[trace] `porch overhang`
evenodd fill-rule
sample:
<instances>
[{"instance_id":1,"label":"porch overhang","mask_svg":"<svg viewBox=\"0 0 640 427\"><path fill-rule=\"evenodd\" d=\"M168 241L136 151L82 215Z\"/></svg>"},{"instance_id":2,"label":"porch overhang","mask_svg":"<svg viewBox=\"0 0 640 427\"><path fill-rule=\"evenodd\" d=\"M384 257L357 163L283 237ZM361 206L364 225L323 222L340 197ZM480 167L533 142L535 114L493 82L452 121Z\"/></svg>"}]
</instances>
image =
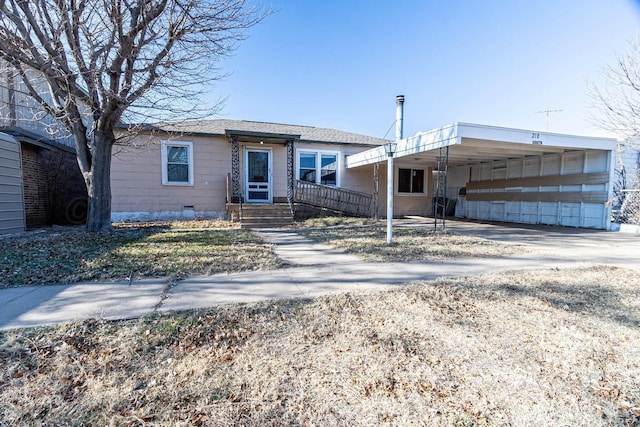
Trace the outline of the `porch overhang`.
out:
<instances>
[{"instance_id":1,"label":"porch overhang","mask_svg":"<svg viewBox=\"0 0 640 427\"><path fill-rule=\"evenodd\" d=\"M272 203L273 199L273 182L272 178L273 160L269 150L261 150L263 154L267 154L269 161L268 172L260 181L252 182L247 178L244 185L241 181L240 152L240 143L275 145L282 145L286 148L287 160L287 198L290 208L292 220L295 215L293 199L294 195L294 144L300 140L301 134L281 133L231 129L225 129L225 135L229 140L231 147L232 170L227 191L227 203L241 203L245 201L254 201L263 200ZM261 193L268 194L267 199L257 198L252 200L249 196L251 192L255 194ZM252 188L250 193L244 186ZM244 168L249 168L247 160ZM258 148L254 148L254 152L258 152Z\"/></svg>"},{"instance_id":2,"label":"porch overhang","mask_svg":"<svg viewBox=\"0 0 640 427\"><path fill-rule=\"evenodd\" d=\"M289 141L300 141L301 135L297 134L292 134L274 133L250 131L241 130L225 129L225 135L230 138L234 137L244 142L250 142L272 144L285 144Z\"/></svg>"},{"instance_id":3,"label":"porch overhang","mask_svg":"<svg viewBox=\"0 0 640 427\"><path fill-rule=\"evenodd\" d=\"M463 123L458 123L426 132L420 132L413 136L398 141L395 158L407 161L413 161L435 166L437 162L439 148L449 147L449 166L455 166L506 159L519 158L570 151L591 149L611 151L616 149L617 140L610 138L588 137L541 132ZM387 161L387 155L383 146L346 157L346 168L354 168Z\"/></svg>"}]
</instances>

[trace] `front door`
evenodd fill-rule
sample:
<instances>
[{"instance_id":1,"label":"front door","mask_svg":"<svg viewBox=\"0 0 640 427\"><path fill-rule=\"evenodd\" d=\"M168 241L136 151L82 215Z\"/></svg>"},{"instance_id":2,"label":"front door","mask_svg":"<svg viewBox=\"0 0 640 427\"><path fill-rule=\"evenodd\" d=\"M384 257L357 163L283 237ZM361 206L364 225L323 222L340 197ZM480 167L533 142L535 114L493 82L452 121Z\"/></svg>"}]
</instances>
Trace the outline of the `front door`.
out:
<instances>
[{"instance_id":1,"label":"front door","mask_svg":"<svg viewBox=\"0 0 640 427\"><path fill-rule=\"evenodd\" d=\"M272 203L272 153L270 149L258 149L246 148L245 151L245 201L249 203Z\"/></svg>"}]
</instances>

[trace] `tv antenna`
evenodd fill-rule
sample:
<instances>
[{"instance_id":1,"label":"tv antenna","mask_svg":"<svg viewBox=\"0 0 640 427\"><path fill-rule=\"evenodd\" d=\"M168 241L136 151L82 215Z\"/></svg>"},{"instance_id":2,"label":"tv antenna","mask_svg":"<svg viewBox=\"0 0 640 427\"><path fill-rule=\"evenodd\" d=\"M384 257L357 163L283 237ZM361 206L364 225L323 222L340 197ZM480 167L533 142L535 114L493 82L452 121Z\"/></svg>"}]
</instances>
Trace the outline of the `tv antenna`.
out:
<instances>
[{"instance_id":1,"label":"tv antenna","mask_svg":"<svg viewBox=\"0 0 640 427\"><path fill-rule=\"evenodd\" d=\"M560 109L556 109L554 110L545 110L537 111L536 113L540 114L543 113L546 115L546 131L548 134L549 128L549 115L550 113L561 112L564 110Z\"/></svg>"}]
</instances>

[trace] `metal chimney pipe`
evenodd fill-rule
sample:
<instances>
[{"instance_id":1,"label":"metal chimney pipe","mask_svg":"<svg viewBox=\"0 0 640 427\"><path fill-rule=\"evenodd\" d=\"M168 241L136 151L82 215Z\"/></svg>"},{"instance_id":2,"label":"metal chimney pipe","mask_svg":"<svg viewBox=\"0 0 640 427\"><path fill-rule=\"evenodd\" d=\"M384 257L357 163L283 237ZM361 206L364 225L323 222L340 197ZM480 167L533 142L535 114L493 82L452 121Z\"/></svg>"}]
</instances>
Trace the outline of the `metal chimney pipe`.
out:
<instances>
[{"instance_id":1,"label":"metal chimney pipe","mask_svg":"<svg viewBox=\"0 0 640 427\"><path fill-rule=\"evenodd\" d=\"M404 95L397 95L396 98L396 140L399 140L403 138L403 117Z\"/></svg>"}]
</instances>

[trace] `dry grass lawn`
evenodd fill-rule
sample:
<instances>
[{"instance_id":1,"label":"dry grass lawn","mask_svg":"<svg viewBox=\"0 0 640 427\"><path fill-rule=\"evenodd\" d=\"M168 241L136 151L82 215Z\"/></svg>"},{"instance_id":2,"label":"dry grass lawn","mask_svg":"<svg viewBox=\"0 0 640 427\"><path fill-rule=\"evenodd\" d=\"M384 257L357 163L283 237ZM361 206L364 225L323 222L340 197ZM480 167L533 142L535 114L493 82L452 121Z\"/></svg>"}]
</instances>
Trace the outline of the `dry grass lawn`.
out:
<instances>
[{"instance_id":1,"label":"dry grass lawn","mask_svg":"<svg viewBox=\"0 0 640 427\"><path fill-rule=\"evenodd\" d=\"M228 223L221 221L192 221L186 222L135 224L119 224L113 233L103 234L89 233L79 228L55 228L48 231L0 239L0 288L96 280L104 281L138 279L148 277L169 277L178 279L197 274L209 274L277 268L280 264L271 245L265 244L255 233L235 228L203 228Z\"/></svg>"},{"instance_id":2,"label":"dry grass lawn","mask_svg":"<svg viewBox=\"0 0 640 427\"><path fill-rule=\"evenodd\" d=\"M188 221L116 224L114 232L107 234L86 233L82 228L54 228L48 231L0 239L0 288L93 281L131 280L150 277L167 277L178 279L198 274L211 274L279 268L284 264L275 256L273 246L264 243L255 233L238 229L236 224L218 220ZM528 250L521 246L502 244L485 239L423 229L400 228L395 230L394 245L386 245L385 227L372 219L333 217L327 217L308 220L296 226L296 231L318 241L326 242L369 261L384 261L440 260L461 257L495 257Z\"/></svg>"},{"instance_id":3,"label":"dry grass lawn","mask_svg":"<svg viewBox=\"0 0 640 427\"><path fill-rule=\"evenodd\" d=\"M186 220L164 221L136 222L122 222L113 224L114 228L118 229L131 228L158 228L178 230L185 229L238 229L240 226L239 222L232 222L222 219L198 219L196 220Z\"/></svg>"},{"instance_id":4,"label":"dry grass lawn","mask_svg":"<svg viewBox=\"0 0 640 427\"><path fill-rule=\"evenodd\" d=\"M202 311L116 322L88 321L51 328L10 331L0 335L0 425L179 425L236 426L295 425L306 426L439 425L640 426L640 273L630 270L596 266L573 270L546 270L508 273L413 284L391 291L224 307Z\"/></svg>"},{"instance_id":5,"label":"dry grass lawn","mask_svg":"<svg viewBox=\"0 0 640 427\"><path fill-rule=\"evenodd\" d=\"M443 260L461 257L466 258L479 258L498 257L510 254L527 252L533 250L522 245L506 244L472 236L466 236L450 232L436 231L430 228L416 228L400 227L394 228L392 245L386 244L386 226L379 223L368 223L358 224L358 219L345 219L346 223L339 218L324 218L305 222L297 232L317 241L329 244L348 253L356 255L366 261L373 262L401 262L427 260Z\"/></svg>"}]
</instances>

